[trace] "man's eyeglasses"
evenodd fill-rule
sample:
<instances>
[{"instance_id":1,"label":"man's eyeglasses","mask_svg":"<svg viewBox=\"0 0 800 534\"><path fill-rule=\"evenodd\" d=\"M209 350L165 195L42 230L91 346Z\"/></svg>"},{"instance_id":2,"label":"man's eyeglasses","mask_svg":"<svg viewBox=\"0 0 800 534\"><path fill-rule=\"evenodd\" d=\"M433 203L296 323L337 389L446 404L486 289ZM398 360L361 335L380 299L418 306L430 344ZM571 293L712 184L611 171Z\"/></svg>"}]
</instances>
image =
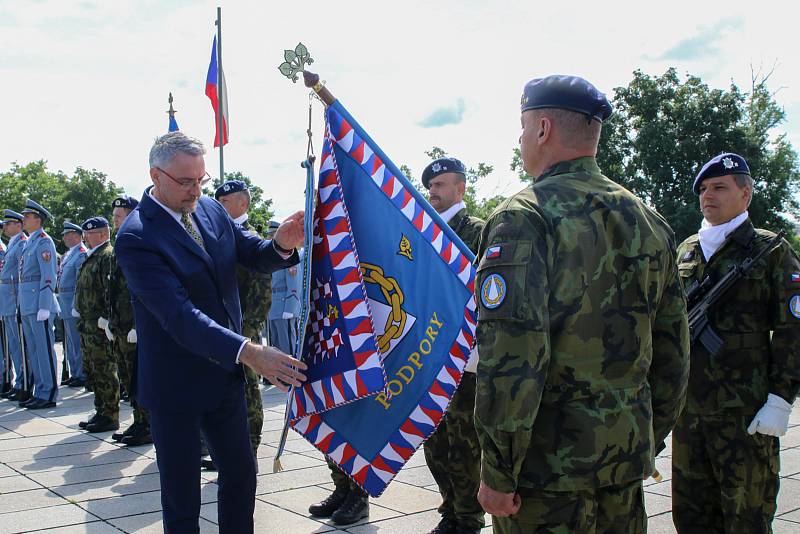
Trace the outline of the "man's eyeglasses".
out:
<instances>
[{"instance_id":1,"label":"man's eyeglasses","mask_svg":"<svg viewBox=\"0 0 800 534\"><path fill-rule=\"evenodd\" d=\"M160 171L177 184L182 188L186 190L192 189L193 187L198 186L201 188L209 183L212 179L208 172L204 173L204 175L197 179L184 178L182 179L177 179L159 167L155 167Z\"/></svg>"}]
</instances>

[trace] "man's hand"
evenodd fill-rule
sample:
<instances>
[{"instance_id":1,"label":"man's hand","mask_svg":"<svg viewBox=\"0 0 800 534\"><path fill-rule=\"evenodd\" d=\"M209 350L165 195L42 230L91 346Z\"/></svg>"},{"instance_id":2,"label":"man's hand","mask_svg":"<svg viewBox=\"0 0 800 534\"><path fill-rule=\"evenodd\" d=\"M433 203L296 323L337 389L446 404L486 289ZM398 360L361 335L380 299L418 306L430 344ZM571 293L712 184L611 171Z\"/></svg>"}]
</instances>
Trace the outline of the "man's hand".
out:
<instances>
[{"instance_id":1,"label":"man's hand","mask_svg":"<svg viewBox=\"0 0 800 534\"><path fill-rule=\"evenodd\" d=\"M131 329L127 335L127 339L128 343L135 344L137 343L137 333L135 329Z\"/></svg>"},{"instance_id":2,"label":"man's hand","mask_svg":"<svg viewBox=\"0 0 800 534\"><path fill-rule=\"evenodd\" d=\"M292 250L303 245L304 239L304 211L298 211L286 219L276 231L273 239L277 243L279 247L285 250Z\"/></svg>"},{"instance_id":3,"label":"man's hand","mask_svg":"<svg viewBox=\"0 0 800 534\"><path fill-rule=\"evenodd\" d=\"M792 405L790 404L780 396L770 393L767 401L764 405L757 413L747 430L751 435L757 432L764 435L779 437L785 435L788 429L789 418L792 410Z\"/></svg>"},{"instance_id":4,"label":"man's hand","mask_svg":"<svg viewBox=\"0 0 800 534\"><path fill-rule=\"evenodd\" d=\"M504 517L518 513L521 506L521 496L517 493L502 493L491 488L481 481L477 497L480 504L485 511L493 516Z\"/></svg>"},{"instance_id":5,"label":"man's hand","mask_svg":"<svg viewBox=\"0 0 800 534\"><path fill-rule=\"evenodd\" d=\"M49 318L50 314L50 311L46 309L39 309L37 313L37 318L35 319L39 322L45 321Z\"/></svg>"},{"instance_id":6,"label":"man's hand","mask_svg":"<svg viewBox=\"0 0 800 534\"><path fill-rule=\"evenodd\" d=\"M258 345L248 341L240 355L240 362L247 365L257 373L265 377L271 383L283 391L288 391L287 384L297 387L307 378L298 369L303 370L307 369L307 365L301 361L294 358L273 347Z\"/></svg>"}]
</instances>

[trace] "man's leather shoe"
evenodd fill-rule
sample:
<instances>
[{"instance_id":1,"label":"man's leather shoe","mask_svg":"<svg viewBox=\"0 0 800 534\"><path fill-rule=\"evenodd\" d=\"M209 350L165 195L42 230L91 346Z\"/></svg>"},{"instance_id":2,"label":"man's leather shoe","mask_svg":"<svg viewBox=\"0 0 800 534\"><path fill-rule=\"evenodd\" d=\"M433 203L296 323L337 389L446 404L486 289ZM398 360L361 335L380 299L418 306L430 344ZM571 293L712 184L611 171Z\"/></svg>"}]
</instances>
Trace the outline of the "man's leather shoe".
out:
<instances>
[{"instance_id":1,"label":"man's leather shoe","mask_svg":"<svg viewBox=\"0 0 800 534\"><path fill-rule=\"evenodd\" d=\"M364 493L354 491L350 491L343 504L332 514L331 518L334 524L341 525L349 525L369 516L369 503L368 496Z\"/></svg>"},{"instance_id":2,"label":"man's leather shoe","mask_svg":"<svg viewBox=\"0 0 800 534\"><path fill-rule=\"evenodd\" d=\"M94 433L110 431L119 429L119 422L109 417L100 415L96 418L94 422L87 424L85 430L90 433Z\"/></svg>"},{"instance_id":3,"label":"man's leather shoe","mask_svg":"<svg viewBox=\"0 0 800 534\"><path fill-rule=\"evenodd\" d=\"M95 422L99 416L99 414L95 412L87 421L80 421L78 424L79 428L84 429L90 424Z\"/></svg>"},{"instance_id":4,"label":"man's leather shoe","mask_svg":"<svg viewBox=\"0 0 800 534\"><path fill-rule=\"evenodd\" d=\"M47 401L43 399L37 399L36 402L30 403L25 406L27 409L34 410L54 408L56 407L56 403L53 401Z\"/></svg>"},{"instance_id":5,"label":"man's leather shoe","mask_svg":"<svg viewBox=\"0 0 800 534\"><path fill-rule=\"evenodd\" d=\"M201 468L206 470L207 471L217 471L217 467L214 463L212 459L208 458L202 458L201 461Z\"/></svg>"},{"instance_id":6,"label":"man's leather shoe","mask_svg":"<svg viewBox=\"0 0 800 534\"><path fill-rule=\"evenodd\" d=\"M70 376L69 378L67 375L67 377L62 379L60 383L60 385L68 385L71 380L72 380Z\"/></svg>"},{"instance_id":7,"label":"man's leather shoe","mask_svg":"<svg viewBox=\"0 0 800 534\"><path fill-rule=\"evenodd\" d=\"M28 396L25 400L22 400L17 404L21 407L27 407L27 405L31 404L39 400L32 396Z\"/></svg>"},{"instance_id":8,"label":"man's leather shoe","mask_svg":"<svg viewBox=\"0 0 800 534\"><path fill-rule=\"evenodd\" d=\"M439 523L429 534L456 534L458 525L453 521L448 518L443 517Z\"/></svg>"},{"instance_id":9,"label":"man's leather shoe","mask_svg":"<svg viewBox=\"0 0 800 534\"><path fill-rule=\"evenodd\" d=\"M326 518L332 516L334 512L341 507L350 492L348 487L337 487L330 495L320 502L309 506L309 514L314 517Z\"/></svg>"},{"instance_id":10,"label":"man's leather shoe","mask_svg":"<svg viewBox=\"0 0 800 534\"><path fill-rule=\"evenodd\" d=\"M0 394L0 398L9 399L11 396L16 394L18 390L16 388L12 388L7 391Z\"/></svg>"},{"instance_id":11,"label":"man's leather shoe","mask_svg":"<svg viewBox=\"0 0 800 534\"><path fill-rule=\"evenodd\" d=\"M75 377L76 378L71 379L69 383L68 382L68 387L72 387L76 388L85 387L87 383L83 379Z\"/></svg>"},{"instance_id":12,"label":"man's leather shoe","mask_svg":"<svg viewBox=\"0 0 800 534\"><path fill-rule=\"evenodd\" d=\"M137 431L126 436L123 436L120 442L127 446L138 446L153 443L152 437L149 428L139 426Z\"/></svg>"}]
</instances>

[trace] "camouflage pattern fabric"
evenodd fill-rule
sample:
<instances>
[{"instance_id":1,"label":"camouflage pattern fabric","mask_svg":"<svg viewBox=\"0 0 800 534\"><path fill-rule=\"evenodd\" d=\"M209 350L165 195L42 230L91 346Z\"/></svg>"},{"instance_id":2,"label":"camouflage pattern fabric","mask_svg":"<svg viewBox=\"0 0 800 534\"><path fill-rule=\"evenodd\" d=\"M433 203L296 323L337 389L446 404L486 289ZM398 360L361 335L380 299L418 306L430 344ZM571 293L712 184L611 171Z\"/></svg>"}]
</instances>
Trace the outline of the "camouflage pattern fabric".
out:
<instances>
[{"instance_id":1,"label":"camouflage pattern fabric","mask_svg":"<svg viewBox=\"0 0 800 534\"><path fill-rule=\"evenodd\" d=\"M574 492L564 492L521 490L522 505L519 512L513 516L504 518L493 517L493 531L497 534L633 534L646 532L647 519L645 512L642 486L640 481L634 481L627 484L607 486L593 490L582 490Z\"/></svg>"},{"instance_id":2,"label":"camouflage pattern fabric","mask_svg":"<svg viewBox=\"0 0 800 534\"><path fill-rule=\"evenodd\" d=\"M356 483L352 480L333 462L326 457L326 461L331 472L331 478L336 488L346 487L351 492L367 496L367 493Z\"/></svg>"},{"instance_id":3,"label":"camouflage pattern fabric","mask_svg":"<svg viewBox=\"0 0 800 534\"><path fill-rule=\"evenodd\" d=\"M679 533L705 533L752 534L772 532L771 525L776 509L776 502L779 485L779 438L760 434L748 435L747 428L757 410L752 410L745 414L727 411L714 415L698 415L683 411L673 433L672 463L673 467L672 489L673 521Z\"/></svg>"},{"instance_id":4,"label":"camouflage pattern fabric","mask_svg":"<svg viewBox=\"0 0 800 534\"><path fill-rule=\"evenodd\" d=\"M482 480L491 488L506 493L525 490L563 492L562 496L613 486L639 485L654 472L654 449L672 429L682 407L687 386L689 341L685 301L675 262L674 234L663 218L622 187L603 176L592 156L556 164L536 179L534 184L503 202L488 220L481 239L476 290L479 316L477 335L479 355L475 421L482 450ZM633 517L635 509L614 511L616 516ZM608 513L599 500L597 518Z\"/></svg>"},{"instance_id":5,"label":"camouflage pattern fabric","mask_svg":"<svg viewBox=\"0 0 800 534\"><path fill-rule=\"evenodd\" d=\"M110 315L109 320L109 325L115 339L112 345L114 356L117 363L120 382L128 393L133 411L134 421L149 427L147 411L136 402L135 395L136 370L137 366L137 345L127 341L127 336L131 329L135 329L135 323L132 302L125 277L116 260L116 256L112 255L112 271L109 288Z\"/></svg>"},{"instance_id":6,"label":"camouflage pattern fabric","mask_svg":"<svg viewBox=\"0 0 800 534\"><path fill-rule=\"evenodd\" d=\"M692 363L686 408L673 435L673 519L680 532L707 531L744 532L770 532L778 488L778 439L759 434L748 435L746 429L771 392L792 403L800 388L800 318L792 313L792 304L800 299L800 262L788 243L784 241L738 283L709 315L709 324L725 343L719 354L711 356L699 342L691 348ZM708 275L717 280L733 265L758 252L775 235L770 231L755 229L748 219L732 233L709 261L705 260L696 235L687 239L678 249L679 271L686 287Z\"/></svg>"},{"instance_id":7,"label":"camouflage pattern fabric","mask_svg":"<svg viewBox=\"0 0 800 534\"><path fill-rule=\"evenodd\" d=\"M94 393L94 403L98 413L118 420L119 402L119 384L117 365L111 346L104 333L97 325L98 317L110 317L110 280L113 264L113 253L110 243L106 242L93 251L81 267L76 283L74 306L80 315L77 325L81 336L81 348L83 361L86 371L88 384Z\"/></svg>"},{"instance_id":8,"label":"camouflage pattern fabric","mask_svg":"<svg viewBox=\"0 0 800 534\"><path fill-rule=\"evenodd\" d=\"M260 343L262 331L264 327L271 303L271 278L269 274L255 272L237 264L236 274L240 297L243 320L243 330L242 335L256 343ZM245 374L246 378L245 393L251 445L255 454L260 443L263 424L263 407L260 389L260 378L250 367L245 366ZM252 233L257 234L246 220L241 226Z\"/></svg>"},{"instance_id":9,"label":"camouflage pattern fabric","mask_svg":"<svg viewBox=\"0 0 800 534\"><path fill-rule=\"evenodd\" d=\"M448 408L445 416L437 429L424 444L424 451L426 462L438 486L442 499L442 503L438 510L442 516L470 529L481 529L484 525L484 512L477 500L477 494L480 482L480 447L474 425L474 414L476 377L475 373L465 372ZM472 251L476 251L479 245L480 235L485 223L481 219L468 216L465 208L453 215L449 223L452 229Z\"/></svg>"}]
</instances>

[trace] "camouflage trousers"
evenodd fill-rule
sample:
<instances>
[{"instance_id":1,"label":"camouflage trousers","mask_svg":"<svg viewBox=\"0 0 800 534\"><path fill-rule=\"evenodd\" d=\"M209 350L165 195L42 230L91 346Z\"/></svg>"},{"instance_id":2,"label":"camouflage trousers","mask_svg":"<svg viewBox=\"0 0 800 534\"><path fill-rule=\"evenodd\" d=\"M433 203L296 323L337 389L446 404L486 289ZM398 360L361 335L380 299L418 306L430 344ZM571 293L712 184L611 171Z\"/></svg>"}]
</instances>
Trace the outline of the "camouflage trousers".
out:
<instances>
[{"instance_id":1,"label":"camouflage trousers","mask_svg":"<svg viewBox=\"0 0 800 534\"><path fill-rule=\"evenodd\" d=\"M645 513L642 480L637 480L626 484L607 486L590 490L563 492L536 490L525 488L519 489L522 502L520 511L512 517L493 517L493 532L500 534L570 534L574 533L587 534L636 534L646 532L647 520Z\"/></svg>"},{"instance_id":2,"label":"camouflage trousers","mask_svg":"<svg viewBox=\"0 0 800 534\"><path fill-rule=\"evenodd\" d=\"M345 487L350 491L366 496L366 492L356 483L342 471L340 467L330 460L326 458L327 463L331 473L331 477L337 489Z\"/></svg>"},{"instance_id":3,"label":"camouflage trousers","mask_svg":"<svg viewBox=\"0 0 800 534\"><path fill-rule=\"evenodd\" d=\"M443 501L438 510L442 516L470 529L480 529L485 525L484 512L477 500L477 494L480 483L480 474L481 452L477 434L474 425L474 414L476 387L476 373L464 373L462 380L451 401L446 414L437 429L424 444L424 451L426 462L438 486Z\"/></svg>"},{"instance_id":4,"label":"camouflage trousers","mask_svg":"<svg viewBox=\"0 0 800 534\"><path fill-rule=\"evenodd\" d=\"M261 441L261 434L263 427L263 406L260 388L260 377L249 366L244 366L246 376L245 391L247 417L250 435L250 440L253 451L257 459L257 450ZM243 335L257 343L260 341L260 330L257 326L253 327L245 326Z\"/></svg>"},{"instance_id":5,"label":"camouflage trousers","mask_svg":"<svg viewBox=\"0 0 800 534\"><path fill-rule=\"evenodd\" d=\"M119 381L128 393L133 410L134 422L149 429L149 422L147 411L137 403L134 391L135 376L137 365L137 344L127 343L127 334L115 333L115 339L113 343L113 350L118 369Z\"/></svg>"},{"instance_id":6,"label":"camouflage trousers","mask_svg":"<svg viewBox=\"0 0 800 534\"><path fill-rule=\"evenodd\" d=\"M119 415L120 390L117 366L111 346L104 334L98 329L97 333L87 333L82 329L81 334L81 352L88 383L94 392L94 401L95 409L98 414L118 421Z\"/></svg>"},{"instance_id":7,"label":"camouflage trousers","mask_svg":"<svg viewBox=\"0 0 800 534\"><path fill-rule=\"evenodd\" d=\"M683 411L673 431L672 482L673 519L678 533L745 533L752 534L772 532L771 524L776 510L776 502L779 485L779 442L777 438L759 434L749 435L746 430L756 412L729 411L709 416L692 414Z\"/></svg>"}]
</instances>

